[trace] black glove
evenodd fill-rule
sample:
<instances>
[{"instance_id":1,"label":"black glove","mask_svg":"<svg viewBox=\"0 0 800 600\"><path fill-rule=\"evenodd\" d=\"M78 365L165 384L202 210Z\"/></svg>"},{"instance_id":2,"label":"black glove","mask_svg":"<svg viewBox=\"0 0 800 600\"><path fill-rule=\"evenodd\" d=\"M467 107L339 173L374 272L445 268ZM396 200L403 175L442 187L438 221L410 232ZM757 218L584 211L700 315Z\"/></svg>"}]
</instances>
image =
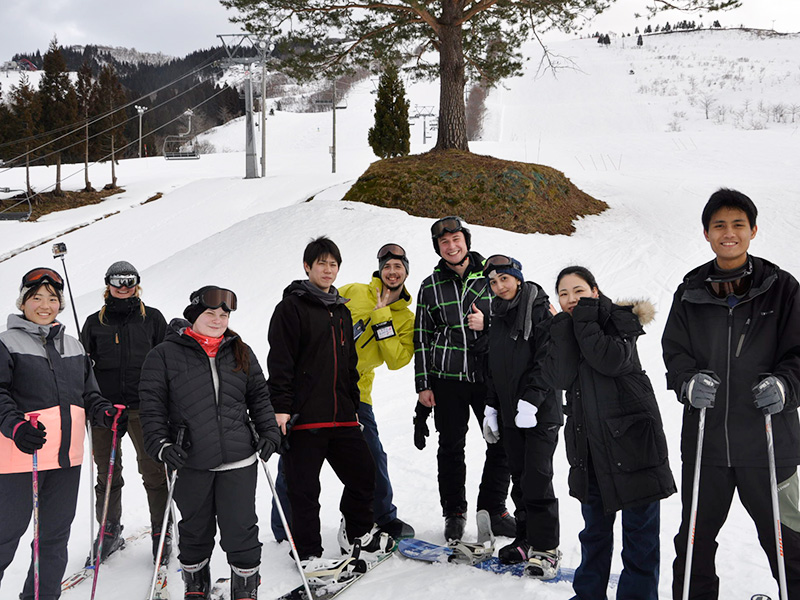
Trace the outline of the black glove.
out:
<instances>
[{"instance_id":1,"label":"black glove","mask_svg":"<svg viewBox=\"0 0 800 600\"><path fill-rule=\"evenodd\" d=\"M775 414L783 410L785 402L785 387L782 381L777 377L773 375L769 375L751 388L755 398L754 403L757 408L761 409L765 415L771 414Z\"/></svg>"},{"instance_id":2,"label":"black glove","mask_svg":"<svg viewBox=\"0 0 800 600\"><path fill-rule=\"evenodd\" d=\"M716 394L721 381L715 373L711 371L704 370L694 375L688 382L684 383L682 390L682 399L693 407L698 409L707 408L713 408Z\"/></svg>"},{"instance_id":3,"label":"black glove","mask_svg":"<svg viewBox=\"0 0 800 600\"><path fill-rule=\"evenodd\" d=\"M266 461L277 451L278 445L275 441L265 436L261 436L257 444L256 449L262 461Z\"/></svg>"},{"instance_id":4,"label":"black glove","mask_svg":"<svg viewBox=\"0 0 800 600\"><path fill-rule=\"evenodd\" d=\"M127 409L123 408L119 409L115 406L111 406L103 411L98 419L98 426L110 429L113 427L114 419L118 412L120 413L117 422L117 430L120 436L124 435L127 429L128 419Z\"/></svg>"},{"instance_id":5,"label":"black glove","mask_svg":"<svg viewBox=\"0 0 800 600\"><path fill-rule=\"evenodd\" d=\"M35 428L29 421L22 421L13 434L13 440L18 449L22 452L28 454L32 454L36 451L42 448L46 441L45 427L40 421Z\"/></svg>"},{"instance_id":6,"label":"black glove","mask_svg":"<svg viewBox=\"0 0 800 600\"><path fill-rule=\"evenodd\" d=\"M600 299L591 297L581 297L573 310L573 318L582 321L595 321L598 319L600 303Z\"/></svg>"},{"instance_id":7,"label":"black glove","mask_svg":"<svg viewBox=\"0 0 800 600\"><path fill-rule=\"evenodd\" d=\"M166 443L162 448L159 455L161 460L172 470L176 471L183 467L188 457L188 455L184 449L173 443Z\"/></svg>"},{"instance_id":8,"label":"black glove","mask_svg":"<svg viewBox=\"0 0 800 600\"><path fill-rule=\"evenodd\" d=\"M415 415L413 419L414 431L414 444L417 449L422 450L426 447L426 439L430 434L426 421L432 410L432 409L417 402L415 409Z\"/></svg>"}]
</instances>

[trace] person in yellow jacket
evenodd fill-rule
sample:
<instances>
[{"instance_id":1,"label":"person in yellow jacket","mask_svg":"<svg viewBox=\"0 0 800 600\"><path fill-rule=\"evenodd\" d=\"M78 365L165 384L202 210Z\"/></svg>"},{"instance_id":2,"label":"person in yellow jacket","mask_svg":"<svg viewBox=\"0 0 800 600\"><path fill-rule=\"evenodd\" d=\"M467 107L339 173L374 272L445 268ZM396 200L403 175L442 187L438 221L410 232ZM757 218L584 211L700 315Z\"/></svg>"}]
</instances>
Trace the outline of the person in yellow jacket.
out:
<instances>
[{"instance_id":1,"label":"person in yellow jacket","mask_svg":"<svg viewBox=\"0 0 800 600\"><path fill-rule=\"evenodd\" d=\"M345 285L340 288L340 295L348 299L347 305L352 315L358 360L360 402L357 412L367 442L376 465L376 485L374 503L375 522L380 529L396 539L414 536L414 528L397 517L397 509L393 503L393 493L388 472L387 457L380 441L372 406L372 390L375 369L385 363L390 370L400 369L410 362L414 353L413 342L414 314L410 309L411 297L404 285L409 273L409 263L404 249L397 244L391 243L382 246L377 255L379 266L369 284L355 283Z\"/></svg>"},{"instance_id":2,"label":"person in yellow jacket","mask_svg":"<svg viewBox=\"0 0 800 600\"><path fill-rule=\"evenodd\" d=\"M396 243L382 245L378 253L378 268L369 284L357 283L348 284L339 288L339 294L348 300L346 305L351 312L357 349L360 399L357 415L376 466L376 484L373 509L375 521L381 530L395 539L414 537L415 532L412 526L397 518L397 509L393 503L393 493L388 473L387 457L380 441L372 407L371 395L375 369L385 363L390 370L397 370L408 364L413 356L414 313L410 309L411 297L404 285L409 273L409 263L404 249ZM290 519L285 478L279 461L279 471L275 484L284 510ZM286 537L278 512L273 502L271 527L277 542L285 541Z\"/></svg>"}]
</instances>

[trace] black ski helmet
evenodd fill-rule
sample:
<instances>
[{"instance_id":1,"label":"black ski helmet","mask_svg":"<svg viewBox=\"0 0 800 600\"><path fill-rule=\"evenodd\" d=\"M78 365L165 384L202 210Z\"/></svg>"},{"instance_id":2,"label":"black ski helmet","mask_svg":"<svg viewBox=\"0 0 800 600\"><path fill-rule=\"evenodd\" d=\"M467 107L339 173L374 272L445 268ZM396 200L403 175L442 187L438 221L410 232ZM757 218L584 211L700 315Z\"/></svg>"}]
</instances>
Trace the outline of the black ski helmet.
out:
<instances>
[{"instance_id":1,"label":"black ski helmet","mask_svg":"<svg viewBox=\"0 0 800 600\"><path fill-rule=\"evenodd\" d=\"M454 233L459 231L463 232L468 252L471 248L471 235L470 231L464 224L461 218L457 216L449 216L437 220L431 227L431 233L433 246L436 253L441 256L438 244L438 239L446 233Z\"/></svg>"}]
</instances>

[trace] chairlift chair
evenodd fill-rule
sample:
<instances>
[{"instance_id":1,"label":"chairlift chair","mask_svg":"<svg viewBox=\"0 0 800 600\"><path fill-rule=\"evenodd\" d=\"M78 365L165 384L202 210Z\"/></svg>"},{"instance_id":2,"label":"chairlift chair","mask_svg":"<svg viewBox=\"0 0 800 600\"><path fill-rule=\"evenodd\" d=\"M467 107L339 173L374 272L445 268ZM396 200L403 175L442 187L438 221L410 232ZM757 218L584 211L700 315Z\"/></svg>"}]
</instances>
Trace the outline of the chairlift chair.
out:
<instances>
[{"instance_id":1,"label":"chairlift chair","mask_svg":"<svg viewBox=\"0 0 800 600\"><path fill-rule=\"evenodd\" d=\"M190 136L191 132L191 120L193 113L189 108L184 114L188 119L188 128L186 132L175 135L169 135L165 138L162 151L165 159L172 160L200 159L196 137Z\"/></svg>"}]
</instances>

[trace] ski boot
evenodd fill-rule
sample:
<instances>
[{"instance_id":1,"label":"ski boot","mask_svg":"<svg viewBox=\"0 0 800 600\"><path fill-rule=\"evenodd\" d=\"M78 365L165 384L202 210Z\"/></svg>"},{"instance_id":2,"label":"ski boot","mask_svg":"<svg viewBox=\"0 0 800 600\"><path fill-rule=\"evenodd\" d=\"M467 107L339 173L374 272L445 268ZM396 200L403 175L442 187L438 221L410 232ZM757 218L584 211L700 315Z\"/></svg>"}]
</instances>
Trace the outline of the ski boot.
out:
<instances>
[{"instance_id":1,"label":"ski boot","mask_svg":"<svg viewBox=\"0 0 800 600\"><path fill-rule=\"evenodd\" d=\"M562 554L557 548L549 551L539 551L530 549L528 553L528 559L524 569L524 575L533 578L545 580L553 579L558 576L560 562Z\"/></svg>"},{"instance_id":2,"label":"ski boot","mask_svg":"<svg viewBox=\"0 0 800 600\"><path fill-rule=\"evenodd\" d=\"M172 550L172 523L170 523L165 531L164 540L160 564L162 566L168 565ZM151 532L153 558L154 564L157 557L159 542L160 541L162 528L160 527L152 527Z\"/></svg>"},{"instance_id":3,"label":"ski boot","mask_svg":"<svg viewBox=\"0 0 800 600\"><path fill-rule=\"evenodd\" d=\"M466 519L463 513L452 513L445 515L445 519L444 536L447 541L459 540L463 537L466 523Z\"/></svg>"},{"instance_id":4,"label":"ski boot","mask_svg":"<svg viewBox=\"0 0 800 600\"><path fill-rule=\"evenodd\" d=\"M231 600L257 600L257 593L260 582L259 570L259 566L248 569L244 569L231 565Z\"/></svg>"},{"instance_id":5,"label":"ski boot","mask_svg":"<svg viewBox=\"0 0 800 600\"><path fill-rule=\"evenodd\" d=\"M190 565L181 564L182 572L182 576L185 586L184 600L208 600L211 587L209 559L206 559L201 562L196 564Z\"/></svg>"},{"instance_id":6,"label":"ski boot","mask_svg":"<svg viewBox=\"0 0 800 600\"><path fill-rule=\"evenodd\" d=\"M86 558L85 566L93 566L99 554L101 564L113 553L125 546L125 541L121 534L124 527L121 524L107 521L105 527L105 531L103 535L102 553L99 553L100 539L101 532L98 533L93 546L93 555Z\"/></svg>"},{"instance_id":7,"label":"ski boot","mask_svg":"<svg viewBox=\"0 0 800 600\"><path fill-rule=\"evenodd\" d=\"M515 538L517 534L517 529L516 520L507 510L500 514L491 515L491 525L494 535L512 538Z\"/></svg>"},{"instance_id":8,"label":"ski boot","mask_svg":"<svg viewBox=\"0 0 800 600\"><path fill-rule=\"evenodd\" d=\"M387 534L391 537L396 540L407 538L413 538L415 535L415 531L413 527L398 518L396 518L387 523L379 526L380 531Z\"/></svg>"},{"instance_id":9,"label":"ski boot","mask_svg":"<svg viewBox=\"0 0 800 600\"><path fill-rule=\"evenodd\" d=\"M523 538L517 538L510 544L501 548L498 553L498 558L501 563L506 564L517 564L528 560L528 554L530 547L526 540Z\"/></svg>"}]
</instances>

